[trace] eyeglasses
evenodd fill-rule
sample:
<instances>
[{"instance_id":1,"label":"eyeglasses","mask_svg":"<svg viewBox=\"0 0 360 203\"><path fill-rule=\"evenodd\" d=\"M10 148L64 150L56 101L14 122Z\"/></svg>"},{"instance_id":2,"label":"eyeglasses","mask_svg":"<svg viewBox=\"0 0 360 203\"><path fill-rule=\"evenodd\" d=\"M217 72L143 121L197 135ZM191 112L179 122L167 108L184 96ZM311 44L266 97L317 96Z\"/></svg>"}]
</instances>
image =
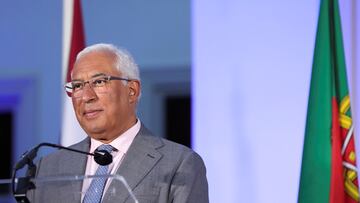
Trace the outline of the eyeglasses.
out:
<instances>
[{"instance_id":1,"label":"eyeglasses","mask_svg":"<svg viewBox=\"0 0 360 203\"><path fill-rule=\"evenodd\" d=\"M88 83L90 88L94 90L96 94L102 93L106 93L107 91L107 87L110 81L112 80L116 80L131 81L131 79L129 79L113 76L99 76L101 77L96 77L91 79L87 81L74 81L66 83L64 87L68 95L68 96L76 98L82 97L86 83Z\"/></svg>"}]
</instances>

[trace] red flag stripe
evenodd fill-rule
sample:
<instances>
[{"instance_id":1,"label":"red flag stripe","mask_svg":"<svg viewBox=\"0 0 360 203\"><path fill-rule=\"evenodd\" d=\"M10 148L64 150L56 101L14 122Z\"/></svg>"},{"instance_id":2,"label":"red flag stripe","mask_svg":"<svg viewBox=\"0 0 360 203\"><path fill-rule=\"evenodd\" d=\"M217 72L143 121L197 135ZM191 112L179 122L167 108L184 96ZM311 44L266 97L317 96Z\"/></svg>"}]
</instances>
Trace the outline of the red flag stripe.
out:
<instances>
[{"instance_id":1,"label":"red flag stripe","mask_svg":"<svg viewBox=\"0 0 360 203\"><path fill-rule=\"evenodd\" d=\"M343 177L342 154L341 156L342 140L340 130L338 105L336 99L337 98L332 98L332 119L331 138L332 148L331 146L332 151L331 156L332 154L331 161L331 179L330 184L331 182L330 191L330 197L329 202L332 203L344 203L345 197L344 182Z\"/></svg>"},{"instance_id":2,"label":"red flag stripe","mask_svg":"<svg viewBox=\"0 0 360 203\"><path fill-rule=\"evenodd\" d=\"M69 58L67 75L66 80L67 82L71 81L71 73L76 57L76 56L85 46L85 40L84 33L82 16L81 5L80 0L74 0L74 5L73 20L71 37L71 41Z\"/></svg>"}]
</instances>

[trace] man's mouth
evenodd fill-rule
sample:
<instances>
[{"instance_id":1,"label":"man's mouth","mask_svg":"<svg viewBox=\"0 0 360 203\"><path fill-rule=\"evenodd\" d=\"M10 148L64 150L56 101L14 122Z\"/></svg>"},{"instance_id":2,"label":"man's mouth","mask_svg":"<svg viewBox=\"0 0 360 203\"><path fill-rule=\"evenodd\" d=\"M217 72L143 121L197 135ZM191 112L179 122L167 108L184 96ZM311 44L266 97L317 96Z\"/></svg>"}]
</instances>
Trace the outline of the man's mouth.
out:
<instances>
[{"instance_id":1,"label":"man's mouth","mask_svg":"<svg viewBox=\"0 0 360 203\"><path fill-rule=\"evenodd\" d=\"M88 119L96 118L103 110L99 109L95 109L97 110L88 110L84 111L83 116Z\"/></svg>"}]
</instances>

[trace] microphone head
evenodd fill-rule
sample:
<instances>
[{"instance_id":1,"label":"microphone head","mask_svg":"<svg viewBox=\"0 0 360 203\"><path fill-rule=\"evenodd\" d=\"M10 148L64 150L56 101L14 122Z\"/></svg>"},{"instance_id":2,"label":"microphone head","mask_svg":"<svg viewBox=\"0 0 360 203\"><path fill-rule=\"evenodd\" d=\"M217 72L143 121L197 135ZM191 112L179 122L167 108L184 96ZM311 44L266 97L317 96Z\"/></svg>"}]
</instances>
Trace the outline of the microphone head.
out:
<instances>
[{"instance_id":1,"label":"microphone head","mask_svg":"<svg viewBox=\"0 0 360 203\"><path fill-rule=\"evenodd\" d=\"M94 159L97 164L98 162L98 164L103 166L108 165L111 163L112 163L113 159L112 155L108 152L105 150L95 150L94 155Z\"/></svg>"}]
</instances>

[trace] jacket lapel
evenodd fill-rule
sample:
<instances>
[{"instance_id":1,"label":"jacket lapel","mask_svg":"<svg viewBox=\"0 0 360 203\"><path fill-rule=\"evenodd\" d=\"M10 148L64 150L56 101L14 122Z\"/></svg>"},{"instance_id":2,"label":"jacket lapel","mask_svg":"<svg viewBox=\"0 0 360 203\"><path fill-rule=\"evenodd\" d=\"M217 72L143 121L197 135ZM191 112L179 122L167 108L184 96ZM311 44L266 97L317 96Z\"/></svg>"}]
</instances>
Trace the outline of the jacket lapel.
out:
<instances>
[{"instance_id":1,"label":"jacket lapel","mask_svg":"<svg viewBox=\"0 0 360 203\"><path fill-rule=\"evenodd\" d=\"M124 158L124 159L116 173L117 174L123 176L132 191L141 181L152 169L161 158L163 155L156 150L164 144L160 139L153 136L149 137L150 133L146 128L142 126L138 134L133 141ZM109 188L106 193L106 197L104 202L123 202L128 198L129 194L127 190L119 180L113 180ZM112 195L111 192L115 192L117 194Z\"/></svg>"},{"instance_id":2,"label":"jacket lapel","mask_svg":"<svg viewBox=\"0 0 360 203\"><path fill-rule=\"evenodd\" d=\"M86 163L87 161L87 156L82 154L70 152L72 153L71 159L65 160L67 164L62 165L67 168L62 169L62 171L68 171L66 172L72 175L81 175L85 174ZM81 197L82 185L83 181L73 181L69 188L68 194L72 194L70 198L69 202L79 202L81 201ZM71 146L70 148L76 149L82 151L89 151L90 142L90 138L87 138L78 144Z\"/></svg>"}]
</instances>

